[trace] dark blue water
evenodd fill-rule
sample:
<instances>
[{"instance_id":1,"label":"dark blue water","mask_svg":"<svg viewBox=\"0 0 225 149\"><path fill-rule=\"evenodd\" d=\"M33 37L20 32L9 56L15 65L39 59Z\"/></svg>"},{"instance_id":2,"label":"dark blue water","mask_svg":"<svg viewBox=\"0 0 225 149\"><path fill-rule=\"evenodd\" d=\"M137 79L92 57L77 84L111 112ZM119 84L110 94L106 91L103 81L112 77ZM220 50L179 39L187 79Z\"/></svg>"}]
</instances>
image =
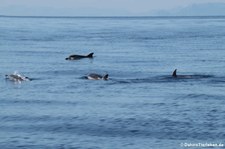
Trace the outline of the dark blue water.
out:
<instances>
[{"instance_id":1,"label":"dark blue water","mask_svg":"<svg viewBox=\"0 0 225 149\"><path fill-rule=\"evenodd\" d=\"M180 143L224 143L225 137L225 107L225 17L187 17L171 18L165 17L159 18L155 17L125 18L75 18L11 17L0 17L0 148L4 149L19 148L38 149L42 148L51 149L69 148L82 149L155 149L181 148ZM33 81L18 83L5 80L5 74L12 74L15 70L33 79ZM109 81L96 81L83 79L82 77L89 73L109 74ZM65 58L72 54L87 54L94 51L94 58L75 61L66 61ZM172 78L171 74L176 67L180 75L189 75L192 77L182 78Z\"/></svg>"}]
</instances>

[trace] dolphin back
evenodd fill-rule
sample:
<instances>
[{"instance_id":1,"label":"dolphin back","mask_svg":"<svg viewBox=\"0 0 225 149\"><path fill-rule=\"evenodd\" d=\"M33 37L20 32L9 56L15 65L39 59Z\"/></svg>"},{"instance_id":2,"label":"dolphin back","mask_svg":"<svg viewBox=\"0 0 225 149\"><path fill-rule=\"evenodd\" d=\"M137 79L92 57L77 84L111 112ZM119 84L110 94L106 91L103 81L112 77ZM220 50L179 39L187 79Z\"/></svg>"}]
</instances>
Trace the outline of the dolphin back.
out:
<instances>
[{"instance_id":1,"label":"dolphin back","mask_svg":"<svg viewBox=\"0 0 225 149\"><path fill-rule=\"evenodd\" d=\"M95 53L91 53L87 55L71 55L68 57L64 59L66 60L78 60L84 58L93 58L93 54Z\"/></svg>"},{"instance_id":2,"label":"dolphin back","mask_svg":"<svg viewBox=\"0 0 225 149\"><path fill-rule=\"evenodd\" d=\"M94 53L91 53L87 55L87 57L92 58Z\"/></svg>"}]
</instances>

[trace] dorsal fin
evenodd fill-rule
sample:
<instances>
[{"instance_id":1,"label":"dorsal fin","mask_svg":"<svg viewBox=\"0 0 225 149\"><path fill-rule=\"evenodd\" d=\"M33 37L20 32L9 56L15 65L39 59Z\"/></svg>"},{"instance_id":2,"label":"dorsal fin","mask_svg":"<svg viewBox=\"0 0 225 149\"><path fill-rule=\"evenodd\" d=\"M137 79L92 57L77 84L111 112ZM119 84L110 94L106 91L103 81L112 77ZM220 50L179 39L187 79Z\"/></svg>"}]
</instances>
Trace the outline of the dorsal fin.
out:
<instances>
[{"instance_id":1,"label":"dorsal fin","mask_svg":"<svg viewBox=\"0 0 225 149\"><path fill-rule=\"evenodd\" d=\"M176 74L177 69L176 68L173 72L172 76L175 77L177 77L177 72Z\"/></svg>"},{"instance_id":2,"label":"dorsal fin","mask_svg":"<svg viewBox=\"0 0 225 149\"><path fill-rule=\"evenodd\" d=\"M94 53L91 53L87 55L87 57L91 57L92 58Z\"/></svg>"},{"instance_id":3,"label":"dorsal fin","mask_svg":"<svg viewBox=\"0 0 225 149\"><path fill-rule=\"evenodd\" d=\"M105 80L108 80L108 76L110 75L107 74L103 76L104 81Z\"/></svg>"}]
</instances>

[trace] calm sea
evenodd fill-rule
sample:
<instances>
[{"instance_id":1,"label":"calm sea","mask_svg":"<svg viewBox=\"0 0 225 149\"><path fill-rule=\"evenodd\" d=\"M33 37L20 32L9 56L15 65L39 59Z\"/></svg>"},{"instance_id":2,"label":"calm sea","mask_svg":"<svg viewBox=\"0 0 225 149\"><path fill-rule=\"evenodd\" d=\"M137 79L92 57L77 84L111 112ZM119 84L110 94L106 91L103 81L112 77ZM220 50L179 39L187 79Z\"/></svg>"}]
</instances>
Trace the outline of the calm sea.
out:
<instances>
[{"instance_id":1,"label":"calm sea","mask_svg":"<svg viewBox=\"0 0 225 149\"><path fill-rule=\"evenodd\" d=\"M182 148L181 143L225 143L225 107L225 17L104 17L100 18L96 17L0 17L0 149L14 149L18 148L31 149L143 149L173 149ZM16 71L34 80L28 82L16 83L5 80L5 74L10 74ZM94 52L94 58L75 61L65 61L66 57L72 54L87 54ZM100 80L96 81L82 79L89 73L109 74L109 81ZM172 78L171 74L175 68L180 75L192 75L185 78Z\"/></svg>"}]
</instances>

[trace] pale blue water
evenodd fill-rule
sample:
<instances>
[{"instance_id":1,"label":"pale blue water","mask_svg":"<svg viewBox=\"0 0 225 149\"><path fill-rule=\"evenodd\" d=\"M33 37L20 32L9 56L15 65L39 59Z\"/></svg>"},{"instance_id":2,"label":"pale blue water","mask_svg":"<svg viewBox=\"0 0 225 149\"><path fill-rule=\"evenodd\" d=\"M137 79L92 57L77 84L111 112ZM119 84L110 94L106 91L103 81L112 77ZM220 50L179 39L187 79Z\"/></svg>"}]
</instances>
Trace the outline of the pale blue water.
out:
<instances>
[{"instance_id":1,"label":"pale blue water","mask_svg":"<svg viewBox=\"0 0 225 149\"><path fill-rule=\"evenodd\" d=\"M188 17L170 18L166 17L156 18L147 17L137 18L64 18L0 17L0 145L1 149L25 148L30 149L59 149L63 148L86 149L174 149L181 148L180 143L225 143L225 107L225 17ZM12 74L15 70L35 80L29 82L15 83L5 80L5 74ZM94 81L82 79L86 74L95 72L102 74L109 73L110 81ZM72 54L87 54L94 51L95 59L84 59L77 61L65 61L66 57ZM179 74L195 75L190 79L175 79L170 76L176 67Z\"/></svg>"}]
</instances>

